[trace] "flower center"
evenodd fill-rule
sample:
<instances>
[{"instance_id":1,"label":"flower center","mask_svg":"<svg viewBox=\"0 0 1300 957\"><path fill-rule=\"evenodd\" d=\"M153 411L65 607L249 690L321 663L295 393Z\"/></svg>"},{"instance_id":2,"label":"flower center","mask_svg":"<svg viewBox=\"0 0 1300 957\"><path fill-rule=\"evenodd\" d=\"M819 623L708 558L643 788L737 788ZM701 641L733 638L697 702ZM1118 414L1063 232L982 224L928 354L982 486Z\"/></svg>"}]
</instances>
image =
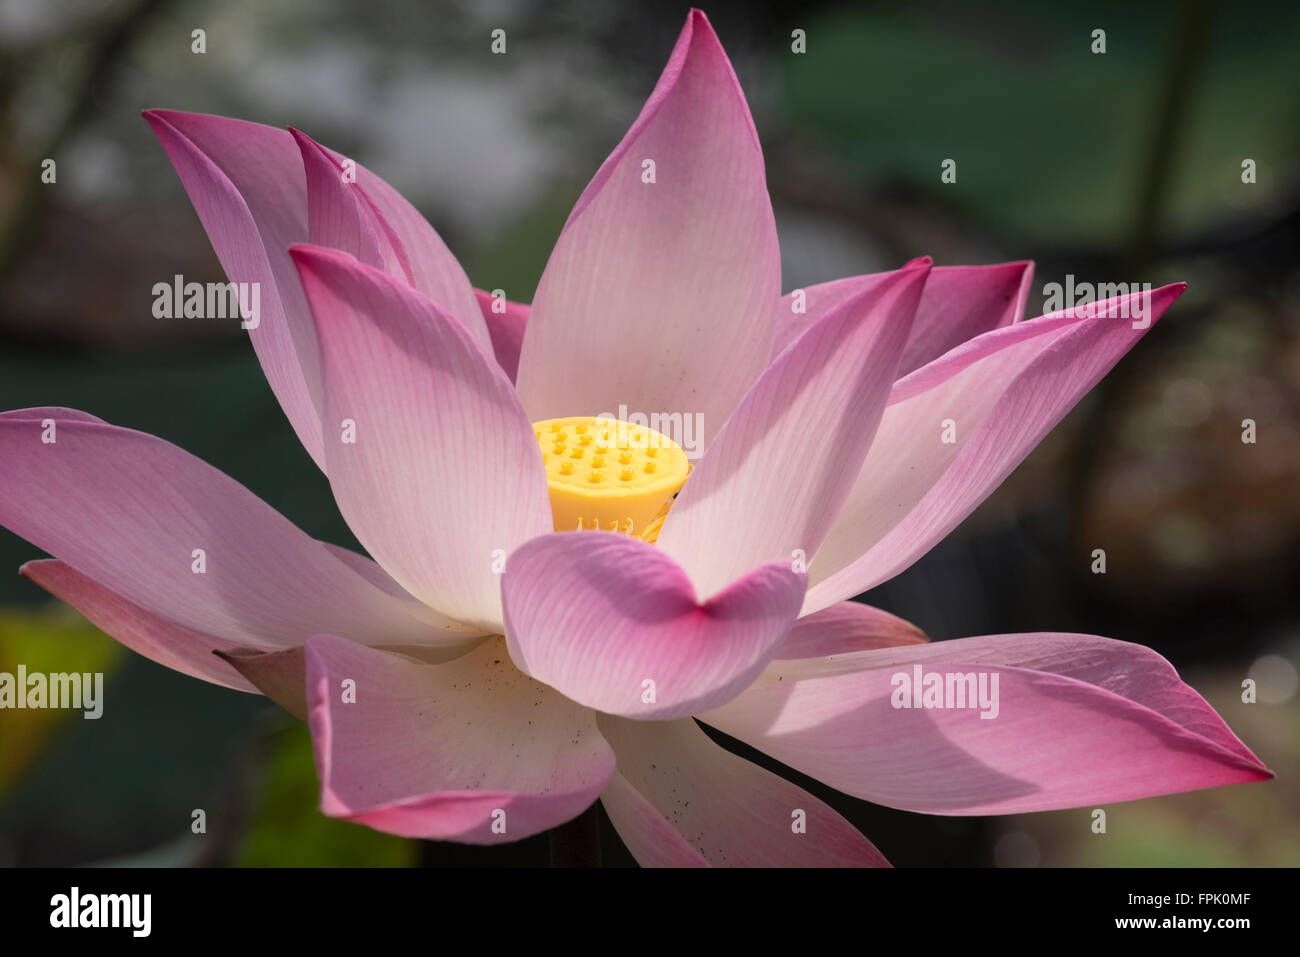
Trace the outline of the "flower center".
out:
<instances>
[{"instance_id":1,"label":"flower center","mask_svg":"<svg viewBox=\"0 0 1300 957\"><path fill-rule=\"evenodd\" d=\"M654 429L621 421L591 417L567 417L532 423L545 463L555 531L600 529L645 537L652 532L692 470L683 450L673 441Z\"/></svg>"}]
</instances>

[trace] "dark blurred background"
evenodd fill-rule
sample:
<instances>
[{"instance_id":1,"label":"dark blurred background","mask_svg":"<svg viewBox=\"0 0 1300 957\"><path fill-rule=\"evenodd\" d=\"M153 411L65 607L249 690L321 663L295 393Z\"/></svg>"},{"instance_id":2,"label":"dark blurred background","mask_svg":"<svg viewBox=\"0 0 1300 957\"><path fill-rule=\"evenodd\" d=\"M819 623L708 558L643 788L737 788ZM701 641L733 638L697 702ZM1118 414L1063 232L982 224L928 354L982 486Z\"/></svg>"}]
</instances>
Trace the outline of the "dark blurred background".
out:
<instances>
[{"instance_id":1,"label":"dark blurred background","mask_svg":"<svg viewBox=\"0 0 1300 957\"><path fill-rule=\"evenodd\" d=\"M850 818L898 865L1292 865L1300 863L1300 603L1300 304L1300 70L1300 7L1292 3L801 3L723 2L705 8L738 70L763 142L784 259L784 289L891 267L926 253L942 264L1037 260L1028 315L1041 314L1049 281L1191 282L1174 309L968 521L916 566L865 598L919 624L935 639L1038 629L1095 633L1149 645L1168 658L1275 772L1278 780L1108 807L1108 834L1092 835L1090 809L988 819L933 818L874 807L793 776ZM0 0L0 409L65 404L169 439L236 477L314 536L355 546L319 473L299 446L237 325L153 319L151 285L179 273L201 282L223 278L200 224L140 109L166 106L298 127L380 173L420 206L480 285L528 302L564 216L649 95L688 9L674 4L474 2ZM306 730L262 699L184 678L121 648L15 572L37 550L0 529L0 669L107 671L106 714L95 723L68 712L7 711L0 723L0 864L546 864L546 837L488 850L401 840L321 817ZM632 863L605 820L605 863ZM507 55L489 53L489 32L507 30ZM208 834L190 835L192 809L207 810ZM958 183L940 184L939 163L958 160ZM41 160L57 159L57 184L41 183ZM1092 549L1107 550L1107 574L1091 574ZM1258 703L1241 702L1243 678L1258 681ZM1257 421L1258 443L1241 443L1242 419ZM191 53L193 29L206 30L206 54ZM1257 183L1242 183L1242 160L1256 161ZM791 52L794 29L806 30L807 53ZM1091 53L1094 29L1106 30L1106 53Z\"/></svg>"}]
</instances>

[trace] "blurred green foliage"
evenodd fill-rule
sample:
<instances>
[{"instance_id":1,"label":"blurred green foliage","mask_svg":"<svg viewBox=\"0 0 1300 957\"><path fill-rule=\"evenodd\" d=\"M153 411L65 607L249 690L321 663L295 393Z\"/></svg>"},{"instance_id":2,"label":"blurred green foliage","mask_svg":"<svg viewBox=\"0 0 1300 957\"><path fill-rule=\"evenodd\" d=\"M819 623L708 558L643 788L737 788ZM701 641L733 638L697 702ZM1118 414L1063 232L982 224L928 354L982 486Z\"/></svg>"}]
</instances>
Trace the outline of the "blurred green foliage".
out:
<instances>
[{"instance_id":1,"label":"blurred green foliage","mask_svg":"<svg viewBox=\"0 0 1300 957\"><path fill-rule=\"evenodd\" d=\"M109 675L119 664L126 650L66 606L52 605L41 609L0 609L0 672L15 674L19 664L26 665L27 673L104 672L106 684ZM84 721L83 712L73 709L17 709L5 712L4 734L0 736L0 795L4 795L41 752L61 725L71 720Z\"/></svg>"},{"instance_id":2,"label":"blurred green foliage","mask_svg":"<svg viewBox=\"0 0 1300 957\"><path fill-rule=\"evenodd\" d=\"M232 863L242 866L312 867L327 866L362 867L410 867L418 862L418 843L375 831L363 826L328 818L315 810L319 789L307 726L297 722L275 735L266 766L262 797Z\"/></svg>"},{"instance_id":3,"label":"blurred green foliage","mask_svg":"<svg viewBox=\"0 0 1300 957\"><path fill-rule=\"evenodd\" d=\"M869 178L892 178L943 200L990 229L1053 244L1112 244L1132 227L1144 172L1140 159L1151 154L1173 51L1177 5L1100 3L1075 8L1024 4L1000 7L995 20L984 7L952 8L940 19L927 6L842 6L808 24L809 55L789 57L785 88L793 126L826 145ZM1214 16L1211 52L1190 78L1194 102L1167 186L1168 227L1196 231L1229 216L1264 210L1296 183L1277 181L1276 172L1290 173L1300 136L1300 86L1294 75L1295 39L1300 33L1300 6L1257 4L1243 12L1226 5ZM1263 170L1254 189L1241 189L1241 161L1249 156ZM940 162L947 157L957 160L957 184L940 183ZM1090 52L1094 28L1106 29L1106 54Z\"/></svg>"}]
</instances>

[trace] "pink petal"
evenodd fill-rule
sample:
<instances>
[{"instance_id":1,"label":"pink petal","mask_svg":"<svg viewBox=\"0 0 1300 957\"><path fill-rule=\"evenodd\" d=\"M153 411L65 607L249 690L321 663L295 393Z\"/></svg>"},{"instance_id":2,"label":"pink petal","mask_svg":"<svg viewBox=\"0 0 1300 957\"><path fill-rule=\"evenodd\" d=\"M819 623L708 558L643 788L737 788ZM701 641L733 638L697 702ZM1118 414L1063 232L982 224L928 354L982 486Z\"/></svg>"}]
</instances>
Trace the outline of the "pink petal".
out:
<instances>
[{"instance_id":1,"label":"pink petal","mask_svg":"<svg viewBox=\"0 0 1300 957\"><path fill-rule=\"evenodd\" d=\"M43 421L50 418L56 422L69 420L87 422L104 423L102 419L93 415L78 410L61 407L35 407L24 409L0 412L0 421L11 420L32 420Z\"/></svg>"},{"instance_id":2,"label":"pink petal","mask_svg":"<svg viewBox=\"0 0 1300 957\"><path fill-rule=\"evenodd\" d=\"M1271 774L1164 659L1144 647L1094 636L1045 633L980 637L770 665L750 691L701 719L835 788L883 805L930 813L965 815L1012 813L1104 804L1227 784L1267 779ZM912 675L917 665L926 673L998 675L997 716L983 719L979 709L922 709L893 707L894 675Z\"/></svg>"},{"instance_id":3,"label":"pink petal","mask_svg":"<svg viewBox=\"0 0 1300 957\"><path fill-rule=\"evenodd\" d=\"M717 746L689 719L667 722L634 722L602 715L598 726L617 754L617 772L600 798L620 835L641 866L824 867L889 867L883 855L837 812L803 789Z\"/></svg>"},{"instance_id":4,"label":"pink petal","mask_svg":"<svg viewBox=\"0 0 1300 957\"><path fill-rule=\"evenodd\" d=\"M986 266L956 266L935 268L932 272L898 370L899 378L934 360L967 341L990 330L1006 326L1022 319L1032 286L1034 267L1033 262L1022 261Z\"/></svg>"},{"instance_id":5,"label":"pink petal","mask_svg":"<svg viewBox=\"0 0 1300 957\"><path fill-rule=\"evenodd\" d=\"M627 135L597 173L570 216L541 279L526 328L518 376L519 393L533 420L572 415L618 414L620 403L635 413L701 413L706 437L715 434L765 364L780 293L779 251L757 135L738 82L714 32L702 12L692 10L656 88ZM642 182L645 160L655 161L656 182Z\"/></svg>"},{"instance_id":6,"label":"pink petal","mask_svg":"<svg viewBox=\"0 0 1300 957\"><path fill-rule=\"evenodd\" d=\"M173 163L230 281L260 284L260 314L257 326L248 332L269 383L302 443L320 467L324 463L321 426L318 413L319 379L316 349L302 294L286 251L288 245L308 237L305 181L298 149L287 132L257 124L205 115L150 109L144 115Z\"/></svg>"},{"instance_id":7,"label":"pink petal","mask_svg":"<svg viewBox=\"0 0 1300 957\"><path fill-rule=\"evenodd\" d=\"M100 589L107 589L142 612L217 641L204 649L227 643L271 648L296 645L324 626L367 643L462 643L475 632L434 614L414 600L387 593L362 577L240 484L173 445L145 434L78 417L56 421L55 442L46 445L42 421L0 418L0 524L67 564ZM204 550L205 571L194 572L195 549ZM85 600L112 604L110 596Z\"/></svg>"},{"instance_id":8,"label":"pink petal","mask_svg":"<svg viewBox=\"0 0 1300 957\"><path fill-rule=\"evenodd\" d=\"M846 502L809 569L812 585L804 609L806 614L862 592L904 570L938 542L978 506L1146 331L1117 316L1120 302L1128 309L1137 302L1137 295L1095 304L1086 318L1060 312L986 333L896 382L872 446ZM1177 283L1151 292L1149 325L1154 323L1186 287ZM952 420L956 442L943 442L944 422Z\"/></svg>"},{"instance_id":9,"label":"pink petal","mask_svg":"<svg viewBox=\"0 0 1300 957\"><path fill-rule=\"evenodd\" d=\"M255 688L290 714L302 721L308 721L308 710L306 698L306 652L304 646L269 652L247 647L232 648L215 652L214 656L236 671Z\"/></svg>"},{"instance_id":10,"label":"pink petal","mask_svg":"<svg viewBox=\"0 0 1300 957\"><path fill-rule=\"evenodd\" d=\"M836 308L867 290L878 287L889 280L902 270L934 265L931 257L925 256L911 259L899 269L839 279L795 290L783 296L773 331L769 362L773 360L801 335Z\"/></svg>"},{"instance_id":11,"label":"pink petal","mask_svg":"<svg viewBox=\"0 0 1300 957\"><path fill-rule=\"evenodd\" d=\"M405 836L485 844L519 840L566 822L592 804L613 773L615 757L597 729L593 714L519 673L511 664L499 638L450 663L432 666L321 634L311 639L306 648L308 701L323 813ZM353 682L355 701L345 702L345 682ZM493 832L494 821L504 826L504 833Z\"/></svg>"},{"instance_id":12,"label":"pink petal","mask_svg":"<svg viewBox=\"0 0 1300 957\"><path fill-rule=\"evenodd\" d=\"M495 631L501 627L499 562L523 541L550 531L552 524L544 466L534 433L506 376L463 327L426 298L383 273L336 251L297 245L292 250L318 329L324 373L327 471L339 506L354 533L384 569L411 594L447 615ZM350 422L355 428L355 442L344 441Z\"/></svg>"},{"instance_id":13,"label":"pink petal","mask_svg":"<svg viewBox=\"0 0 1300 957\"><path fill-rule=\"evenodd\" d=\"M288 131L223 117L152 109L143 114L170 157L230 281L260 283L260 322L248 331L267 379L301 440L318 465L324 466L319 362L314 330L287 247L309 239L308 177L304 173L303 153L316 160L312 204L325 219L317 225L317 233L347 244L356 239L343 228L349 210L401 264L401 277L437 301L485 343L489 340L465 273L423 217L387 183L357 164L356 182L334 191L324 167L343 158L301 136L303 152Z\"/></svg>"},{"instance_id":14,"label":"pink petal","mask_svg":"<svg viewBox=\"0 0 1300 957\"><path fill-rule=\"evenodd\" d=\"M95 626L135 652L174 670L218 685L255 693L258 689L228 664L213 654L214 650L237 648L236 643L182 628L146 611L96 583L62 562L53 559L27 562L20 570L21 574L80 612Z\"/></svg>"},{"instance_id":15,"label":"pink petal","mask_svg":"<svg viewBox=\"0 0 1300 957\"><path fill-rule=\"evenodd\" d=\"M340 250L411 285L411 261L400 241L385 224L358 184L348 179L348 169L327 150L299 130L289 128L289 132L299 149L305 174L308 215L307 241L312 244Z\"/></svg>"},{"instance_id":16,"label":"pink petal","mask_svg":"<svg viewBox=\"0 0 1300 957\"><path fill-rule=\"evenodd\" d=\"M583 705L641 720L681 717L721 703L749 685L787 633L802 599L804 575L791 570L789 561L761 565L703 604L698 602L689 580L672 559L647 543L604 531L549 534L523 545L510 556L501 587L510 655L520 669Z\"/></svg>"},{"instance_id":17,"label":"pink petal","mask_svg":"<svg viewBox=\"0 0 1300 957\"><path fill-rule=\"evenodd\" d=\"M601 795L601 802L628 850L642 867L677 868L704 868L710 865L654 804L616 771Z\"/></svg>"},{"instance_id":18,"label":"pink petal","mask_svg":"<svg viewBox=\"0 0 1300 957\"><path fill-rule=\"evenodd\" d=\"M490 293L475 288L475 293L490 336L494 353L498 363L514 383L517 376L520 354L527 320L530 309L529 305L503 300L498 300Z\"/></svg>"},{"instance_id":19,"label":"pink petal","mask_svg":"<svg viewBox=\"0 0 1300 957\"><path fill-rule=\"evenodd\" d=\"M292 648L270 651L246 647L238 647L215 651L215 655L241 675L259 691L292 715L305 722L308 718L305 645ZM429 664L438 664L453 660L475 649L473 644L459 647L441 647L398 645L369 646L378 650L397 654Z\"/></svg>"},{"instance_id":20,"label":"pink petal","mask_svg":"<svg viewBox=\"0 0 1300 957\"><path fill-rule=\"evenodd\" d=\"M806 560L816 553L854 482L866 456L890 390L897 362L929 271L925 265L898 272L831 311L772 363L737 408L674 502L657 540L658 547L683 565L700 595L709 596L764 560Z\"/></svg>"},{"instance_id":21,"label":"pink petal","mask_svg":"<svg viewBox=\"0 0 1300 957\"><path fill-rule=\"evenodd\" d=\"M363 578L380 589L403 600L411 600L411 596L375 562L366 556L331 543L324 542L320 543L333 555Z\"/></svg>"},{"instance_id":22,"label":"pink petal","mask_svg":"<svg viewBox=\"0 0 1300 957\"><path fill-rule=\"evenodd\" d=\"M312 244L346 252L426 294L448 315L459 321L485 347L491 344L488 332L466 273L438 235L418 211L385 181L359 166L346 166L347 159L320 145L299 130L289 130L301 152L306 178L309 232L305 238Z\"/></svg>"},{"instance_id":23,"label":"pink petal","mask_svg":"<svg viewBox=\"0 0 1300 957\"><path fill-rule=\"evenodd\" d=\"M899 646L925 643L929 640L924 632L909 622L876 608L857 602L847 601L838 603L796 621L788 636L775 655L777 660L812 658Z\"/></svg>"},{"instance_id":24,"label":"pink petal","mask_svg":"<svg viewBox=\"0 0 1300 957\"><path fill-rule=\"evenodd\" d=\"M974 337L1021 320L1032 284L1034 263L1025 261L985 266L953 266L932 268L897 372L900 378ZM832 308L891 275L887 272L842 279L804 289L805 313L793 313L794 293L784 296L772 350L773 359L800 333ZM908 264L928 261L928 257Z\"/></svg>"}]
</instances>

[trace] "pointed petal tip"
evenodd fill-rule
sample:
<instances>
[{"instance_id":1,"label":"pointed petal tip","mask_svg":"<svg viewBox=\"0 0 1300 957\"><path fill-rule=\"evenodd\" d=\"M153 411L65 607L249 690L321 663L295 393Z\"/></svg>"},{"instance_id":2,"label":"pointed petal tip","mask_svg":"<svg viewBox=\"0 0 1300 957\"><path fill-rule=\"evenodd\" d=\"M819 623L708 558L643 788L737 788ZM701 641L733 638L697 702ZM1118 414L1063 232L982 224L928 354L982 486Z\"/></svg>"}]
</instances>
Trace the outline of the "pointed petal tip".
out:
<instances>
[{"instance_id":1,"label":"pointed petal tip","mask_svg":"<svg viewBox=\"0 0 1300 957\"><path fill-rule=\"evenodd\" d=\"M698 30L701 38L711 39L718 48L722 49L721 42L706 12L699 8L691 8L686 19L685 29Z\"/></svg>"},{"instance_id":2,"label":"pointed petal tip","mask_svg":"<svg viewBox=\"0 0 1300 957\"><path fill-rule=\"evenodd\" d=\"M367 281L377 281L382 285L391 285L400 294L408 293L429 303L442 314L446 316L446 310L438 303L421 295L417 291L395 279L386 272L361 260L348 251L309 243L291 243L287 249L300 277L310 276L324 282L344 271L356 277L361 277Z\"/></svg>"},{"instance_id":3,"label":"pointed petal tip","mask_svg":"<svg viewBox=\"0 0 1300 957\"><path fill-rule=\"evenodd\" d=\"M906 627L900 631L900 636L905 636L912 644L925 644L932 643L929 635L920 627L909 621L903 619L899 619Z\"/></svg>"},{"instance_id":4,"label":"pointed petal tip","mask_svg":"<svg viewBox=\"0 0 1300 957\"><path fill-rule=\"evenodd\" d=\"M161 139L166 131L175 129L169 118L171 111L154 108L141 110L141 115L148 124L155 135Z\"/></svg>"},{"instance_id":5,"label":"pointed petal tip","mask_svg":"<svg viewBox=\"0 0 1300 957\"><path fill-rule=\"evenodd\" d=\"M683 29L683 35L689 31L693 39L696 37L703 42L709 42L721 52L723 48L721 42L707 15L703 10L693 7L688 15L686 23Z\"/></svg>"},{"instance_id":6,"label":"pointed petal tip","mask_svg":"<svg viewBox=\"0 0 1300 957\"><path fill-rule=\"evenodd\" d=\"M200 116L204 114L195 114L167 108L150 108L141 110L141 115L158 135L162 129L168 129L178 132L178 120L185 117L194 116Z\"/></svg>"},{"instance_id":7,"label":"pointed petal tip","mask_svg":"<svg viewBox=\"0 0 1300 957\"><path fill-rule=\"evenodd\" d=\"M1236 747L1231 749L1233 762L1243 773L1238 779L1227 783L1257 783L1275 779L1278 775L1270 768L1225 724L1223 729Z\"/></svg>"},{"instance_id":8,"label":"pointed petal tip","mask_svg":"<svg viewBox=\"0 0 1300 957\"><path fill-rule=\"evenodd\" d=\"M297 128L291 125L286 127L287 132L293 137L300 149L305 151L311 149L327 155L327 151L316 141L309 135Z\"/></svg>"},{"instance_id":9,"label":"pointed petal tip","mask_svg":"<svg viewBox=\"0 0 1300 957\"><path fill-rule=\"evenodd\" d=\"M1251 783L1272 780L1277 777L1277 773L1270 768L1247 746L1237 737L1236 742L1244 752L1241 756L1245 765L1253 776L1243 779L1242 783Z\"/></svg>"},{"instance_id":10,"label":"pointed petal tip","mask_svg":"<svg viewBox=\"0 0 1300 957\"><path fill-rule=\"evenodd\" d=\"M18 575L32 582L40 587L45 588L41 581L40 570L52 566L61 564L58 558L40 558L26 561L18 568Z\"/></svg>"},{"instance_id":11,"label":"pointed petal tip","mask_svg":"<svg viewBox=\"0 0 1300 957\"><path fill-rule=\"evenodd\" d=\"M857 298L870 297L882 288L887 289L891 287L899 290L901 294L910 287L914 287L914 294L919 297L932 272L935 268L932 259L928 257L908 263L897 270L878 287L874 289L870 286L864 288ZM916 318L914 309L907 317L909 324Z\"/></svg>"},{"instance_id":12,"label":"pointed petal tip","mask_svg":"<svg viewBox=\"0 0 1300 957\"><path fill-rule=\"evenodd\" d=\"M1247 748L1245 750L1250 753L1250 758L1241 757L1239 763L1243 772L1237 780L1225 783L1234 784L1243 784L1260 783L1275 779L1278 775Z\"/></svg>"},{"instance_id":13,"label":"pointed petal tip","mask_svg":"<svg viewBox=\"0 0 1300 957\"><path fill-rule=\"evenodd\" d=\"M974 268L993 269L1021 275L1034 270L1036 264L1033 259L1022 259L993 264L986 267L972 267Z\"/></svg>"},{"instance_id":14,"label":"pointed petal tip","mask_svg":"<svg viewBox=\"0 0 1300 957\"><path fill-rule=\"evenodd\" d=\"M1180 281L1161 286L1145 294L1153 304L1153 313L1149 324L1154 325L1186 291L1189 283Z\"/></svg>"},{"instance_id":15,"label":"pointed petal tip","mask_svg":"<svg viewBox=\"0 0 1300 957\"><path fill-rule=\"evenodd\" d=\"M362 265L352 256L344 251L304 242L291 243L287 248L288 253L300 271L305 268L312 269L328 263L346 264L352 262Z\"/></svg>"},{"instance_id":16,"label":"pointed petal tip","mask_svg":"<svg viewBox=\"0 0 1300 957\"><path fill-rule=\"evenodd\" d=\"M22 564L18 570L19 575L41 588L55 598L60 598L43 579L41 569L48 569L57 572L59 568L51 566L58 566L65 564L54 558L45 558L43 559L32 559Z\"/></svg>"},{"instance_id":17,"label":"pointed petal tip","mask_svg":"<svg viewBox=\"0 0 1300 957\"><path fill-rule=\"evenodd\" d=\"M41 581L40 570L61 564L60 559L48 557L28 560L19 567L18 574L40 587L45 588Z\"/></svg>"},{"instance_id":18,"label":"pointed petal tip","mask_svg":"<svg viewBox=\"0 0 1300 957\"><path fill-rule=\"evenodd\" d=\"M310 170L312 163L323 163L336 171L342 168L328 149L309 135L293 126L287 126L286 130L292 136L301 156L305 167Z\"/></svg>"}]
</instances>

